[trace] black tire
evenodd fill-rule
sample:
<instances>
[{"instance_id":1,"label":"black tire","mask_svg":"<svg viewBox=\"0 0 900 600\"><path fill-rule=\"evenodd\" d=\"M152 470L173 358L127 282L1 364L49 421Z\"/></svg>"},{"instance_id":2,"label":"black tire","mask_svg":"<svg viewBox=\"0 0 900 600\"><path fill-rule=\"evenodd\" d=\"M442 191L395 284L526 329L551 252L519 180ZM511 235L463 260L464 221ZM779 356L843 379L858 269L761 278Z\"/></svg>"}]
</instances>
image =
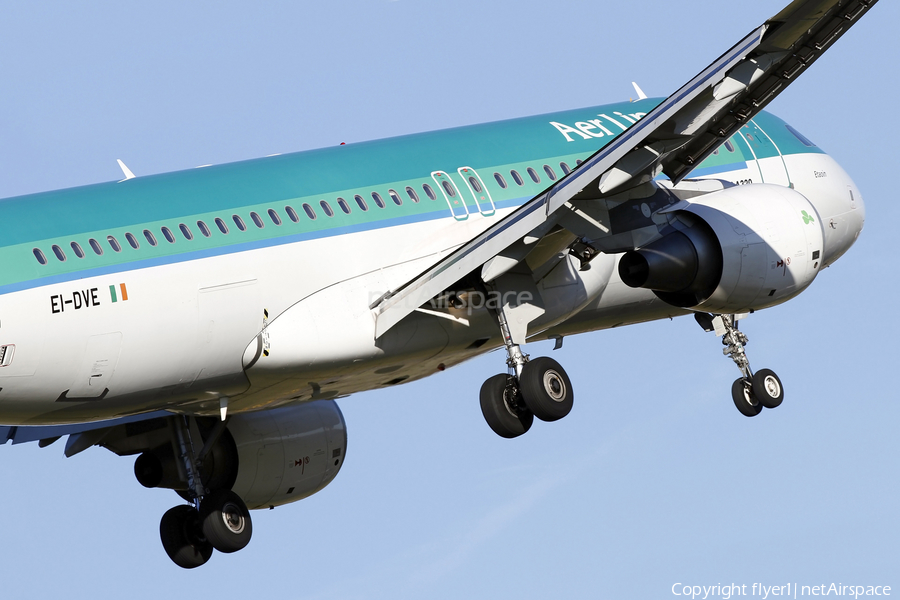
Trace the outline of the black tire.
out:
<instances>
[{"instance_id":1,"label":"black tire","mask_svg":"<svg viewBox=\"0 0 900 600\"><path fill-rule=\"evenodd\" d=\"M732 390L732 395L734 403L741 414L748 417L753 417L759 414L762 410L763 406L754 395L751 388L746 385L743 378L739 378L733 383Z\"/></svg>"},{"instance_id":2,"label":"black tire","mask_svg":"<svg viewBox=\"0 0 900 600\"><path fill-rule=\"evenodd\" d=\"M163 546L167 554L174 563L180 567L190 569L198 567L206 563L213 553L213 546L203 535L199 514L194 507L181 505L168 510L163 516L160 523L160 535Z\"/></svg>"},{"instance_id":3,"label":"black tire","mask_svg":"<svg viewBox=\"0 0 900 600\"><path fill-rule=\"evenodd\" d=\"M211 494L204 498L201 505L202 532L216 550L225 553L231 553L243 549L249 542L252 535L252 524L249 511L241 498L232 491L219 491Z\"/></svg>"},{"instance_id":4,"label":"black tire","mask_svg":"<svg viewBox=\"0 0 900 600\"><path fill-rule=\"evenodd\" d=\"M510 380L510 376L505 374L498 374L485 381L480 390L480 405L486 422L497 435L509 439L517 437L528 431L533 424L534 416L531 412L520 406L517 387Z\"/></svg>"},{"instance_id":5,"label":"black tire","mask_svg":"<svg viewBox=\"0 0 900 600\"><path fill-rule=\"evenodd\" d=\"M768 369L761 369L754 374L752 381L752 385L753 393L759 401L761 405L767 408L776 408L781 404L784 398L784 388L778 376L772 371Z\"/></svg>"},{"instance_id":6,"label":"black tire","mask_svg":"<svg viewBox=\"0 0 900 600\"><path fill-rule=\"evenodd\" d=\"M573 392L570 380L560 365L553 359L546 357L539 357L525 364L519 381L521 393L527 406L534 416L544 421L555 421L564 417L571 411L573 404Z\"/></svg>"}]
</instances>

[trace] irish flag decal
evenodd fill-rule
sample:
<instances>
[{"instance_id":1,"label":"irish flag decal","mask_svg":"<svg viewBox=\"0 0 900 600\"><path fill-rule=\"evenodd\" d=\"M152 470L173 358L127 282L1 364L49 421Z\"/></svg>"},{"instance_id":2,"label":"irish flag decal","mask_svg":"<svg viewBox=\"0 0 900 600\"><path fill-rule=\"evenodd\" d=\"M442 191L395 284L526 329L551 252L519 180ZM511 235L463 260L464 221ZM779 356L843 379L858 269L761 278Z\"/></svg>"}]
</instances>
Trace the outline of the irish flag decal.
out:
<instances>
[{"instance_id":1,"label":"irish flag decal","mask_svg":"<svg viewBox=\"0 0 900 600\"><path fill-rule=\"evenodd\" d=\"M117 286L121 294L121 301L127 301L128 299L126 285L123 283L116 286L117 285L110 285L109 288L111 298L111 302L116 303L119 299L117 296Z\"/></svg>"}]
</instances>

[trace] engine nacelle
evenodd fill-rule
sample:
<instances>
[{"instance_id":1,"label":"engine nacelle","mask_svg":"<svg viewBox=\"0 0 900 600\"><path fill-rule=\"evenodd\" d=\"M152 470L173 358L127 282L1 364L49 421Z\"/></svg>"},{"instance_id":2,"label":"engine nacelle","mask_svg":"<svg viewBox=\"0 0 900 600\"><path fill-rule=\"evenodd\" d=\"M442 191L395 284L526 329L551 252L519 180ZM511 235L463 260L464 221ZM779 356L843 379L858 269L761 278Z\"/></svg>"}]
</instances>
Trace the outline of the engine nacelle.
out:
<instances>
[{"instance_id":1,"label":"engine nacelle","mask_svg":"<svg viewBox=\"0 0 900 600\"><path fill-rule=\"evenodd\" d=\"M237 447L239 465L233 489L251 509L272 507L300 500L321 490L332 481L339 471L344 460L347 441L345 421L335 401L319 400L292 406L251 413L235 415L227 426Z\"/></svg>"},{"instance_id":2,"label":"engine nacelle","mask_svg":"<svg viewBox=\"0 0 900 600\"><path fill-rule=\"evenodd\" d=\"M781 186L761 184L735 187L696 198L688 206L669 215L671 229L662 237L642 248L624 254L619 263L619 276L626 285L653 290L659 298L672 305L718 313L737 313L776 305L797 295L813 281L821 267L824 236L821 220L811 203L796 191Z\"/></svg>"},{"instance_id":3,"label":"engine nacelle","mask_svg":"<svg viewBox=\"0 0 900 600\"><path fill-rule=\"evenodd\" d=\"M250 508L265 508L293 502L309 496L324 488L339 472L346 450L346 426L342 415L335 401L319 400L297 405L232 416L227 428L212 446L209 452L198 465L204 487L210 490L234 490ZM156 420L156 425L146 431L157 433L156 437L144 438L139 430L134 438L147 444L135 463L134 472L139 482L146 487L175 489L185 497L189 486L175 454L164 420ZM191 420L191 430L195 440L207 439L212 435L216 420ZM120 439L113 450L122 455L134 451Z\"/></svg>"}]
</instances>

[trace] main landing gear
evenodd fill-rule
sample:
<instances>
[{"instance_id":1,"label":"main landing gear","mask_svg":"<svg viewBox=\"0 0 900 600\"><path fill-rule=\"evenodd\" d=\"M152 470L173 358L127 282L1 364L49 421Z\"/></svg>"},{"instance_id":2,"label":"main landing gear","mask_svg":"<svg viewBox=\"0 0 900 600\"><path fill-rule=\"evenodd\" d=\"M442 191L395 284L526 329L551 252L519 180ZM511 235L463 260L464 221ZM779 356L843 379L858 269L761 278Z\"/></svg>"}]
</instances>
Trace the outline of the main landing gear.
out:
<instances>
[{"instance_id":1,"label":"main landing gear","mask_svg":"<svg viewBox=\"0 0 900 600\"><path fill-rule=\"evenodd\" d=\"M535 417L544 421L555 421L564 417L571 411L573 404L573 392L571 383L565 371L554 359L542 357L531 360L512 339L504 314L501 309L497 313L508 356L507 363L509 370L508 374L498 374L485 381L480 392L480 404L485 419L493 431L504 438L512 438L522 435L530 429Z\"/></svg>"},{"instance_id":2,"label":"main landing gear","mask_svg":"<svg viewBox=\"0 0 900 600\"><path fill-rule=\"evenodd\" d=\"M722 315L714 316L703 313L695 313L695 318L705 331L714 331L721 336L724 347L723 354L731 358L743 374L732 384L732 396L735 406L742 415L749 417L757 416L764 408L776 408L782 403L784 396L784 388L778 376L771 369L761 369L755 373L751 369L744 347L748 342L747 336L739 330L736 315Z\"/></svg>"},{"instance_id":3,"label":"main landing gear","mask_svg":"<svg viewBox=\"0 0 900 600\"><path fill-rule=\"evenodd\" d=\"M237 552L249 543L252 533L252 523L248 509L240 497L230 490L207 490L202 482L201 463L225 428L225 421L221 421L199 452L195 455L189 417L175 416L170 421L177 447L176 458L182 478L188 485L188 490L182 494L192 504L176 506L165 513L160 523L160 535L163 547L172 561L179 566L186 569L199 567L208 561L214 550L225 553Z\"/></svg>"}]
</instances>

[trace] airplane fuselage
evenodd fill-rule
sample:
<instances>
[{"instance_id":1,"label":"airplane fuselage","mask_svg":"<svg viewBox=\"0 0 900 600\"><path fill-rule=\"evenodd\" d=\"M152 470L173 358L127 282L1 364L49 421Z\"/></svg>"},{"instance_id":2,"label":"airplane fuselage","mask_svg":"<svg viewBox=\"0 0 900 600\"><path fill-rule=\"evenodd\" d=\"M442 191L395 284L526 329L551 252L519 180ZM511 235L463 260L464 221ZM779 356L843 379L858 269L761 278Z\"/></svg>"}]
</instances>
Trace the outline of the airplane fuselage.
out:
<instances>
[{"instance_id":1,"label":"airplane fuselage","mask_svg":"<svg viewBox=\"0 0 900 600\"><path fill-rule=\"evenodd\" d=\"M658 101L644 100L273 157L8 199L0 202L0 347L0 423L21 425L54 424L106 419L161 409L200 415L215 415L226 397L232 412L252 411L318 398L331 398L422 378L503 344L490 312L471 302L461 310L424 309L374 343L369 307L379 296L417 274L546 188L653 108ZM693 179L722 180L725 185L772 184L795 189L815 207L809 225L821 228L825 247L812 268L818 273L852 246L865 221L862 198L854 183L833 159L771 114L761 113L690 174ZM580 274L570 257L556 276L561 288L571 276L585 279L581 297L561 296L556 312L527 333L535 340L685 314L650 291L624 286L615 268L620 253L601 254ZM276 335L278 321L293 323L289 334ZM803 288L783 291L773 304L789 299ZM540 290L554 299L551 280ZM790 255L779 267L789 274Z\"/></svg>"}]
</instances>

